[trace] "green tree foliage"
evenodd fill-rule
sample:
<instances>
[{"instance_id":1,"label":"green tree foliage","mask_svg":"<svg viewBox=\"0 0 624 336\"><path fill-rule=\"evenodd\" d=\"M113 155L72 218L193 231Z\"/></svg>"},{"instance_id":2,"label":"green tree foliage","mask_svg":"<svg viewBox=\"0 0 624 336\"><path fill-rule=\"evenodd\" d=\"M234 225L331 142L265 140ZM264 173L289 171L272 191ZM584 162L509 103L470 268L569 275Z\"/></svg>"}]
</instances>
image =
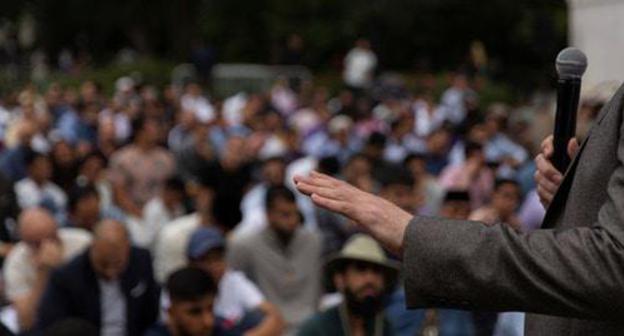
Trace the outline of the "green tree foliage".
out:
<instances>
[{"instance_id":1,"label":"green tree foliage","mask_svg":"<svg viewBox=\"0 0 624 336\"><path fill-rule=\"evenodd\" d=\"M280 60L276 56L288 35L294 32L300 34L305 42L305 63L315 69L338 68L344 55L357 37L364 36L372 41L383 68L406 70L453 70L466 61L470 43L475 40L483 41L489 55L491 75L499 79L511 80L520 85L536 85L535 78L552 78L554 57L566 43L566 9L564 0L516 0L483 0L477 1L455 0L348 0L228 0L204 0L202 6L200 25L201 34L217 48L221 59L231 61L263 62Z\"/></svg>"},{"instance_id":2,"label":"green tree foliage","mask_svg":"<svg viewBox=\"0 0 624 336\"><path fill-rule=\"evenodd\" d=\"M474 40L483 41L489 56L490 76L527 86L536 85L535 78L553 78L552 65L555 55L566 43L566 8L563 0L353 0L49 0L3 1L3 13L14 15L22 9L34 12L38 23L40 44L53 56L64 46L86 49L96 61L106 62L119 49L128 45L144 53L177 61L186 60L194 40L201 40L215 48L219 62L278 63L288 35L295 32L303 38L305 46L304 63L315 70L339 70L342 58L357 37L363 36L370 39L379 57L381 68L407 71L426 70L434 71L451 70L466 62L469 45Z\"/></svg>"}]
</instances>

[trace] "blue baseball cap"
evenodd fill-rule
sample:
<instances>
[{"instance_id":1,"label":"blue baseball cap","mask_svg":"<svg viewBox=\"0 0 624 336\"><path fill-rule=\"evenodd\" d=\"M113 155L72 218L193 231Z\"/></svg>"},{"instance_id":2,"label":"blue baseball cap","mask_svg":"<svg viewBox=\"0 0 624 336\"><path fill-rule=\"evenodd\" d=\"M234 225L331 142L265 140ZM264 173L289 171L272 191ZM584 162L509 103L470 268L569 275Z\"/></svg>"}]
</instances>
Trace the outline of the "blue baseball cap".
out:
<instances>
[{"instance_id":1,"label":"blue baseball cap","mask_svg":"<svg viewBox=\"0 0 624 336\"><path fill-rule=\"evenodd\" d=\"M202 227L195 230L192 234L187 245L187 251L186 249L187 258L192 259L200 258L210 251L217 248L224 248L226 243L224 238L219 229Z\"/></svg>"}]
</instances>

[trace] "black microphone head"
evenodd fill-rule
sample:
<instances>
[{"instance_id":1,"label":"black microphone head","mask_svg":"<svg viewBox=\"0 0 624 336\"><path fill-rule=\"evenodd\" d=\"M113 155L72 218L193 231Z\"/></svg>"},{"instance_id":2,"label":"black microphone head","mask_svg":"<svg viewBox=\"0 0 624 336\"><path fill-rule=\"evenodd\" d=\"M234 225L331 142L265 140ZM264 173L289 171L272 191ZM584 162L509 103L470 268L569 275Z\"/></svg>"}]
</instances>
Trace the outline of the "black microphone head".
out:
<instances>
[{"instance_id":1,"label":"black microphone head","mask_svg":"<svg viewBox=\"0 0 624 336\"><path fill-rule=\"evenodd\" d=\"M556 69L560 79L580 79L584 73L587 67L587 57L582 51L577 48L573 47L569 47L564 49L557 55L556 62Z\"/></svg>"}]
</instances>

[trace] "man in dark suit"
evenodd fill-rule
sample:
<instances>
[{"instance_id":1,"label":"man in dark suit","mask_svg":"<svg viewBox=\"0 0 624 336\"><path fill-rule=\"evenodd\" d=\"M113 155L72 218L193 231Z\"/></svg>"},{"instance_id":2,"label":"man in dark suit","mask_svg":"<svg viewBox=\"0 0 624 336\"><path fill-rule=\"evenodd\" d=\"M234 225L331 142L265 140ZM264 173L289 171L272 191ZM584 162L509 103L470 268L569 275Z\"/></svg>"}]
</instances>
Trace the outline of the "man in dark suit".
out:
<instances>
[{"instance_id":1,"label":"man in dark suit","mask_svg":"<svg viewBox=\"0 0 624 336\"><path fill-rule=\"evenodd\" d=\"M37 329L41 330L58 321L71 317L81 318L95 325L99 330L101 335L140 335L157 320L158 310L159 291L154 279L149 252L143 249L131 247L127 230L121 223L111 220L103 220L94 228L94 241L89 249L52 273L38 309Z\"/></svg>"},{"instance_id":2,"label":"man in dark suit","mask_svg":"<svg viewBox=\"0 0 624 336\"><path fill-rule=\"evenodd\" d=\"M393 252L402 256L408 307L445 307L499 311L527 311L525 335L621 335L624 331L624 143L623 85L597 116L595 125L581 146L558 187L549 186L557 190L549 206L541 229L527 234L517 232L506 225L485 226L480 222L413 216L387 201L325 175L313 173L308 177L295 177L298 190L310 195L316 205L343 214L357 222ZM540 179L540 189L551 179ZM540 160L548 159L545 150Z\"/></svg>"}]
</instances>

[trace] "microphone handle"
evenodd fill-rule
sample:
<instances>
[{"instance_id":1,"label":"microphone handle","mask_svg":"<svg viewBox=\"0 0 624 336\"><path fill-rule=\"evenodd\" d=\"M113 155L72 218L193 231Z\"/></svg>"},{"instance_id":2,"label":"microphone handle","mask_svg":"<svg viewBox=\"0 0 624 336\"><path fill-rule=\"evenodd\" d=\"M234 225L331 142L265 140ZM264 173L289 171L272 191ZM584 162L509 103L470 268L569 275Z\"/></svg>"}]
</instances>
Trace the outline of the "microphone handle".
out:
<instances>
[{"instance_id":1,"label":"microphone handle","mask_svg":"<svg viewBox=\"0 0 624 336\"><path fill-rule=\"evenodd\" d=\"M559 79L558 83L557 106L554 131L554 151L552 161L554 166L563 174L566 170L571 160L567 152L567 147L570 139L575 137L577 113L580 92L581 82L580 78L576 79Z\"/></svg>"}]
</instances>

